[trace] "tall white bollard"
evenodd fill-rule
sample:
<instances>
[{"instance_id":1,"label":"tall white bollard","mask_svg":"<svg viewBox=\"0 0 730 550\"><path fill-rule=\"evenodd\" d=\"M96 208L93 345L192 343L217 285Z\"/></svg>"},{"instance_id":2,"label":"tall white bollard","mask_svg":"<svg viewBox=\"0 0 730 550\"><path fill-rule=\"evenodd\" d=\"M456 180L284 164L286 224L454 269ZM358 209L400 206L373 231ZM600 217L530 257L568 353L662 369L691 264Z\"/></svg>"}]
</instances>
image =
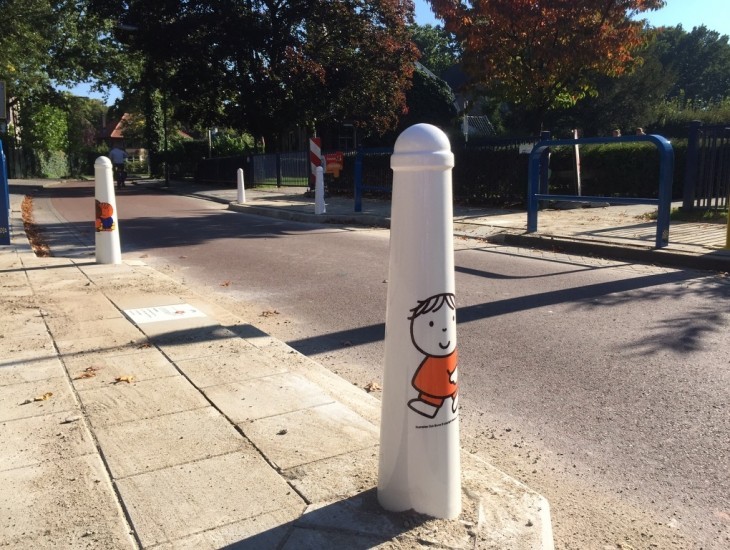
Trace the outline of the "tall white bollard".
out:
<instances>
[{"instance_id":1,"label":"tall white bollard","mask_svg":"<svg viewBox=\"0 0 730 550\"><path fill-rule=\"evenodd\" d=\"M405 130L396 141L391 163L394 174L391 221L390 252L386 320L385 359L382 405L378 490L378 500L386 510L403 511L410 509L439 518L455 518L461 513L461 478L458 410L458 398L451 172L454 159L447 136L435 126L418 124Z\"/></svg>"},{"instance_id":2,"label":"tall white bollard","mask_svg":"<svg viewBox=\"0 0 730 550\"><path fill-rule=\"evenodd\" d=\"M112 168L112 164L109 158L102 156L95 160L95 207L96 213L95 226L96 230L95 247L96 262L102 264L121 264L121 254L119 232L119 222L115 196Z\"/></svg>"},{"instance_id":3,"label":"tall white bollard","mask_svg":"<svg viewBox=\"0 0 730 550\"><path fill-rule=\"evenodd\" d=\"M240 205L246 202L245 194L244 179L244 173L242 168L237 169L237 201Z\"/></svg>"},{"instance_id":4,"label":"tall white bollard","mask_svg":"<svg viewBox=\"0 0 730 550\"><path fill-rule=\"evenodd\" d=\"M324 174L323 168L320 166L316 168L315 195L315 214L317 215L326 213L326 207L324 197Z\"/></svg>"}]
</instances>

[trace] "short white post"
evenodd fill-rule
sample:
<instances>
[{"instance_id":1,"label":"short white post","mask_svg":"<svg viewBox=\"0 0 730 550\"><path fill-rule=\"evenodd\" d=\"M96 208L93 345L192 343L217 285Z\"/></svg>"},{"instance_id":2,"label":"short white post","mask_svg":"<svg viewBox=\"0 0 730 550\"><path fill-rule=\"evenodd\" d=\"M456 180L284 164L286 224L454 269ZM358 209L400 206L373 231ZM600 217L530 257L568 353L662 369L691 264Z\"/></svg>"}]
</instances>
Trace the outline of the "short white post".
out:
<instances>
[{"instance_id":1,"label":"short white post","mask_svg":"<svg viewBox=\"0 0 730 550\"><path fill-rule=\"evenodd\" d=\"M112 164L109 158L102 156L95 160L95 227L96 231L95 246L95 254L96 262L102 264L120 264L122 260L121 255L119 232L119 220L115 197Z\"/></svg>"},{"instance_id":2,"label":"short white post","mask_svg":"<svg viewBox=\"0 0 730 550\"><path fill-rule=\"evenodd\" d=\"M318 166L316 169L315 196L315 214L318 215L326 213L326 207L324 197L324 172L322 167Z\"/></svg>"},{"instance_id":3,"label":"short white post","mask_svg":"<svg viewBox=\"0 0 730 550\"><path fill-rule=\"evenodd\" d=\"M455 163L448 138L440 129L427 124L418 124L405 130L396 141L391 161L394 176L392 200L390 250L386 320L385 356L381 423L378 492L379 503L389 511L413 510L439 518L455 518L461 513L461 476L458 407L458 397L451 171Z\"/></svg>"},{"instance_id":4,"label":"short white post","mask_svg":"<svg viewBox=\"0 0 730 550\"><path fill-rule=\"evenodd\" d=\"M242 168L237 169L237 203L242 204L246 202L244 182L244 173Z\"/></svg>"}]
</instances>

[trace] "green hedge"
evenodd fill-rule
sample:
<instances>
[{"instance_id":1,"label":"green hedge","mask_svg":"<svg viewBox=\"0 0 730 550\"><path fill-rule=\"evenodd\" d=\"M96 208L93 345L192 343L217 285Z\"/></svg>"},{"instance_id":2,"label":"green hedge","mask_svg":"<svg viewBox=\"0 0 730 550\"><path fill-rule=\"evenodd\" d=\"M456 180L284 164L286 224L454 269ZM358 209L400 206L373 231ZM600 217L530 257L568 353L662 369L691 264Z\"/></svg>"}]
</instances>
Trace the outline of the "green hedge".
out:
<instances>
[{"instance_id":1,"label":"green hedge","mask_svg":"<svg viewBox=\"0 0 730 550\"><path fill-rule=\"evenodd\" d=\"M580 148L582 194L586 196L616 196L657 198L659 188L659 153L655 145L648 143L624 143L618 144L587 145ZM557 194L575 194L575 160L573 147L552 148L550 164L550 192ZM675 160L674 164L672 197L675 201L682 197L687 140L674 140L672 144Z\"/></svg>"},{"instance_id":2,"label":"green hedge","mask_svg":"<svg viewBox=\"0 0 730 550\"><path fill-rule=\"evenodd\" d=\"M37 175L44 178L63 178L69 176L69 168L68 159L65 152L61 151L54 151L50 152L42 152L38 154L38 173Z\"/></svg>"}]
</instances>

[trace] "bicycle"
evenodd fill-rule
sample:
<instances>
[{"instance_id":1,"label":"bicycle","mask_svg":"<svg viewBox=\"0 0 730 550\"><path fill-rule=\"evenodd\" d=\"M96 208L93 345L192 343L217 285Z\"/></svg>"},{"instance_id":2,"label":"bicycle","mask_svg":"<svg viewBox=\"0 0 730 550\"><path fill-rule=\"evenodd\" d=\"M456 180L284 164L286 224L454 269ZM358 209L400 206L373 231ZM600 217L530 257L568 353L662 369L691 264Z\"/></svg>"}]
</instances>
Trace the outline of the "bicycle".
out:
<instances>
[{"instance_id":1,"label":"bicycle","mask_svg":"<svg viewBox=\"0 0 730 550\"><path fill-rule=\"evenodd\" d=\"M116 183L116 188L119 189L125 187L125 183L127 175L127 173L124 168L124 164L115 164L113 167L114 179Z\"/></svg>"}]
</instances>

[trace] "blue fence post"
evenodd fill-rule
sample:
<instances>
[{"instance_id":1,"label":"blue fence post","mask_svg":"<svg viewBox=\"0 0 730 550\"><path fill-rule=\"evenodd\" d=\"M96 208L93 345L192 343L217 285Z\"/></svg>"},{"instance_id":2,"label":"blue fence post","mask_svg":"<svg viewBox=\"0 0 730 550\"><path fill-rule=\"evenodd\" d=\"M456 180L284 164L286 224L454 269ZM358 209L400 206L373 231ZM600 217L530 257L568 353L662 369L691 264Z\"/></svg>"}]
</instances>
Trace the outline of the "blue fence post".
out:
<instances>
[{"instance_id":1,"label":"blue fence post","mask_svg":"<svg viewBox=\"0 0 730 550\"><path fill-rule=\"evenodd\" d=\"M660 154L659 185L657 221L656 247L661 248L668 245L673 182L674 166L674 152L670 143L663 136L651 135L652 141L656 144Z\"/></svg>"},{"instance_id":2,"label":"blue fence post","mask_svg":"<svg viewBox=\"0 0 730 550\"><path fill-rule=\"evenodd\" d=\"M362 147L359 147L356 154L354 172L354 212L362 212L362 188L363 184L362 180L363 166L363 161L364 153Z\"/></svg>"},{"instance_id":3,"label":"blue fence post","mask_svg":"<svg viewBox=\"0 0 730 550\"><path fill-rule=\"evenodd\" d=\"M701 125L701 121L691 121L689 128L688 142L686 154L686 161L683 188L683 202L682 209L688 211L694 208L699 146L699 137Z\"/></svg>"},{"instance_id":4,"label":"blue fence post","mask_svg":"<svg viewBox=\"0 0 730 550\"><path fill-rule=\"evenodd\" d=\"M9 184L7 176L7 166L5 153L3 149L2 142L0 142L0 230L0 245L10 245L10 213L9 190Z\"/></svg>"},{"instance_id":5,"label":"blue fence post","mask_svg":"<svg viewBox=\"0 0 730 550\"><path fill-rule=\"evenodd\" d=\"M529 158L528 169L527 211L527 232L530 233L537 231L537 227L538 207L539 203L537 196L540 185L541 167L543 154L547 147L541 146L539 141L533 148Z\"/></svg>"}]
</instances>

